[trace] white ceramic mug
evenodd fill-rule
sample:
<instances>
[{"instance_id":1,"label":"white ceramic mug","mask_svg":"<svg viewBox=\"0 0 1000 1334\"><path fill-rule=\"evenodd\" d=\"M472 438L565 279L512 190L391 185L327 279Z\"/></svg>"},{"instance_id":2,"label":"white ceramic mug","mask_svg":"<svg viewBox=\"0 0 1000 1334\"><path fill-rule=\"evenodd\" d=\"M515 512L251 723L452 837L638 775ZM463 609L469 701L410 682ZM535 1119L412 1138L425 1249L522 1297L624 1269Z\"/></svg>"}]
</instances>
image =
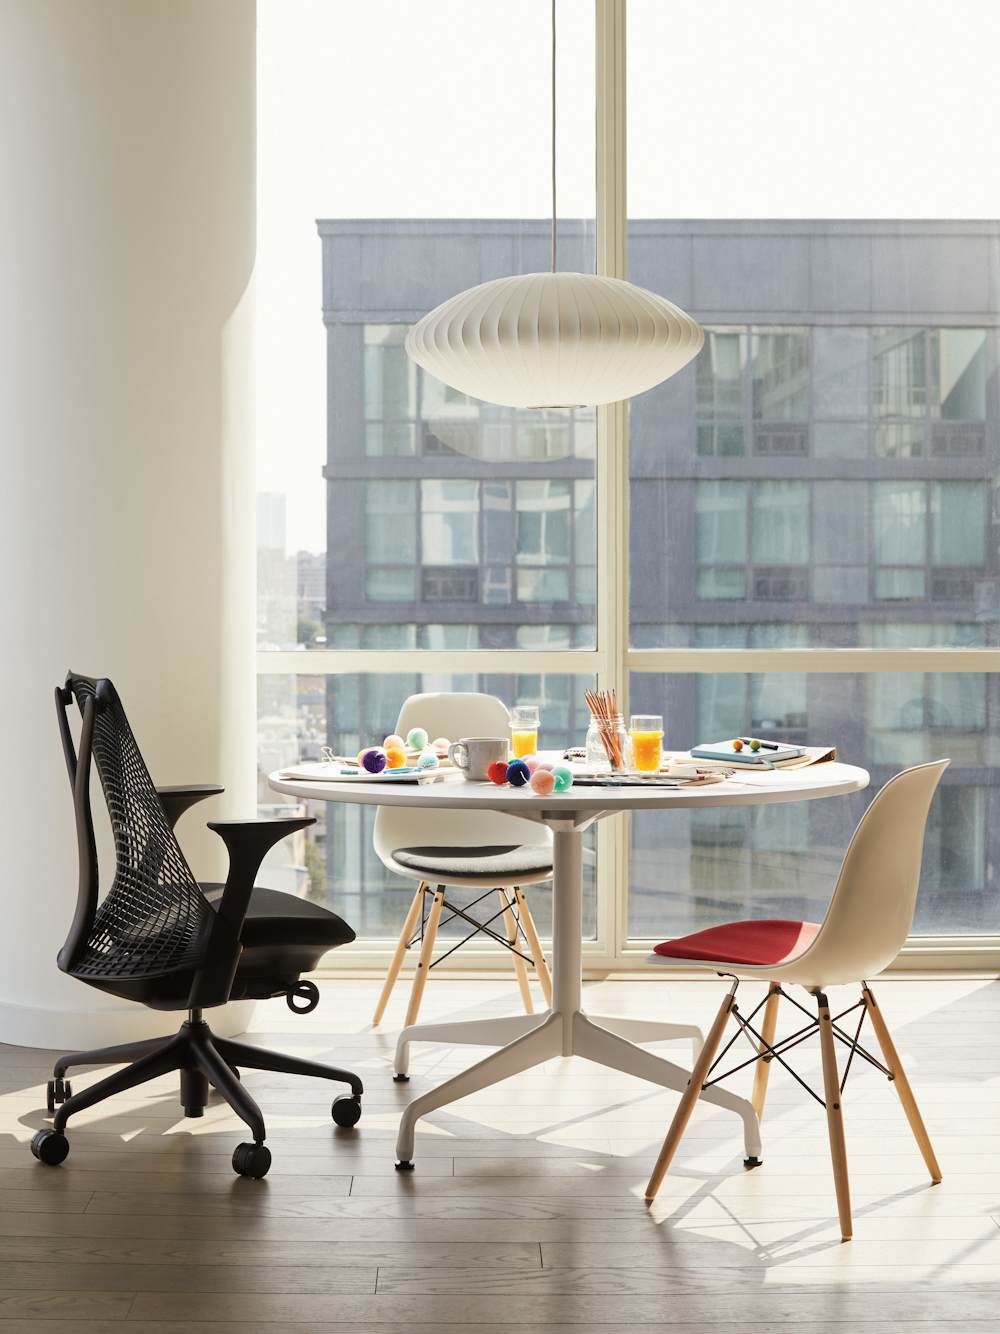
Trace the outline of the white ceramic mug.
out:
<instances>
[{"instance_id":1,"label":"white ceramic mug","mask_svg":"<svg viewBox=\"0 0 1000 1334\"><path fill-rule=\"evenodd\" d=\"M466 780L479 782L488 781L488 770L490 765L497 761L508 762L509 740L505 737L477 737L475 738L462 738L449 746L449 759L462 773Z\"/></svg>"}]
</instances>

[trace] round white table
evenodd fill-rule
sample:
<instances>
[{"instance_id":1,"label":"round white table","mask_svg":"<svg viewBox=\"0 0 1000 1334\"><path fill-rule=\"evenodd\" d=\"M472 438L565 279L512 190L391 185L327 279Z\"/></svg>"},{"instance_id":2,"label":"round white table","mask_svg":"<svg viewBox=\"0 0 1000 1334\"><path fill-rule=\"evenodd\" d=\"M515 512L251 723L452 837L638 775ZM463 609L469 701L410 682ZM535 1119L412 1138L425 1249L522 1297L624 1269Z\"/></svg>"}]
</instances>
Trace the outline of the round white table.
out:
<instances>
[{"instance_id":1,"label":"round white table","mask_svg":"<svg viewBox=\"0 0 1000 1334\"><path fill-rule=\"evenodd\" d=\"M397 1167L412 1167L415 1124L425 1114L559 1055L582 1056L594 1062L678 1091L685 1089L691 1072L635 1044L686 1038L701 1042L699 1029L665 1022L586 1015L582 1008L582 832L595 821L622 811L756 805L840 796L864 789L870 780L866 771L836 761L800 769L738 774L722 782L673 788L624 786L617 788L574 785L568 792L539 797L528 788L515 789L453 778L425 785L284 780L277 771L268 777L271 788L301 799L357 804L498 811L545 823L553 831L553 1008L543 1013L450 1024L416 1024L400 1032L396 1057L396 1073L406 1074L412 1041L499 1045L499 1050L410 1103L402 1115L397 1141ZM760 1129L751 1102L715 1085L701 1097L742 1117L747 1158L760 1158Z\"/></svg>"}]
</instances>

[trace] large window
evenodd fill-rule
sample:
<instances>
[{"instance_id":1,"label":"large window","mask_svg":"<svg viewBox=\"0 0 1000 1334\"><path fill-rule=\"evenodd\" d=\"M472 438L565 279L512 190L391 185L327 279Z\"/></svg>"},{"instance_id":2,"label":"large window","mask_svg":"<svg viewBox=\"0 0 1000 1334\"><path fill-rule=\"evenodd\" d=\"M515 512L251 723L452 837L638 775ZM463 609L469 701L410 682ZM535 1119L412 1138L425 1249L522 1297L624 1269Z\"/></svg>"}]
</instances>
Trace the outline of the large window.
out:
<instances>
[{"instance_id":1,"label":"large window","mask_svg":"<svg viewBox=\"0 0 1000 1334\"><path fill-rule=\"evenodd\" d=\"M916 933L936 937L1000 936L996 730L1000 701L1000 446L1000 205L982 127L998 121L1000 91L987 64L978 82L940 39L933 17L893 0L865 15L866 62L842 13L768 0L743 13L718 0L682 12L652 0L559 0L560 268L616 273L675 300L705 326L705 349L679 376L631 402L628 417L593 410L517 411L472 400L420 371L404 354L406 328L439 301L479 281L548 267L548 6L533 0L448 0L416 7L375 0L350 12L307 0L261 0L261 195L258 567L261 777L279 761L382 738L410 691L481 688L541 707L546 742L581 743L587 721L582 692L595 681L665 718L670 747L747 731L830 745L872 772L872 790L851 801L603 822L589 845L588 957L639 961L649 940L733 915L819 914L851 829L872 792L902 764L952 756L931 821ZM284 869L298 889L340 905L376 954L397 933L407 891L372 856L369 815L329 808ZM904 30L907 66L935 98L888 99L878 68L898 68ZM998 19L986 3L970 5L968 51L994 50ZM612 242L627 222L615 127L628 127L627 261ZM379 50L378 97L359 51ZM627 10L627 70L615 62ZM699 107L678 133L677 106Z\"/></svg>"}]
</instances>

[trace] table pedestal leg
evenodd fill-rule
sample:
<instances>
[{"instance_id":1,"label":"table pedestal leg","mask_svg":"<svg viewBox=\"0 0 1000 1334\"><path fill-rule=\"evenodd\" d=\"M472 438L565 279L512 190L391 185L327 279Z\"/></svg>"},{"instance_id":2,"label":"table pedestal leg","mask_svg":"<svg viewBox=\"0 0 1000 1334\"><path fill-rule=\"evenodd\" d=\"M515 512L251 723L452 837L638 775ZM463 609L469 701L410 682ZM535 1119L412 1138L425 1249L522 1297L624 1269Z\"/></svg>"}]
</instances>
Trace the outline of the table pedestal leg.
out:
<instances>
[{"instance_id":1,"label":"table pedestal leg","mask_svg":"<svg viewBox=\"0 0 1000 1334\"><path fill-rule=\"evenodd\" d=\"M691 1077L691 1072L663 1058L648 1052L600 1026L583 1013L577 1013L574 1028L574 1053L596 1063L680 1092L687 1088ZM701 1099L737 1113L743 1121L745 1158L761 1158L761 1145L759 1123L751 1102L717 1085L702 1092Z\"/></svg>"},{"instance_id":2,"label":"table pedestal leg","mask_svg":"<svg viewBox=\"0 0 1000 1334\"><path fill-rule=\"evenodd\" d=\"M413 1101L402 1114L397 1144L398 1164L411 1167L416 1122L422 1115L560 1055L579 1055L597 1063L678 1091L687 1087L691 1072L635 1045L628 1037L649 1041L686 1037L700 1043L701 1033L697 1028L638 1020L592 1019L582 1013L582 832L571 819L552 821L554 837L553 917L553 1004L548 1014L462 1023L412 1026L401 1031L397 1049L397 1071L405 1071L410 1042L420 1040L483 1043L507 1041L507 1045L459 1075ZM701 1098L739 1114L743 1121L746 1157L760 1157L759 1123L750 1102L716 1086L705 1091Z\"/></svg>"},{"instance_id":3,"label":"table pedestal leg","mask_svg":"<svg viewBox=\"0 0 1000 1334\"><path fill-rule=\"evenodd\" d=\"M394 1072L396 1076L408 1075L410 1042L429 1042L494 1046L504 1045L534 1030L546 1019L546 1014L520 1014L489 1019L418 1024L403 1029L398 1036L394 1062Z\"/></svg>"},{"instance_id":4,"label":"table pedestal leg","mask_svg":"<svg viewBox=\"0 0 1000 1334\"><path fill-rule=\"evenodd\" d=\"M696 1060L704 1044L704 1033L698 1026L628 1017L590 1015L591 1020L603 1029L635 1043L649 1043L667 1041L689 1040L692 1044L692 1059Z\"/></svg>"},{"instance_id":5,"label":"table pedestal leg","mask_svg":"<svg viewBox=\"0 0 1000 1334\"><path fill-rule=\"evenodd\" d=\"M541 1017L538 1026L448 1081L411 1102L402 1114L396 1144L397 1167L412 1166L415 1124L418 1119L429 1112L539 1064L558 1054L560 1049L560 1021L555 1014Z\"/></svg>"}]
</instances>

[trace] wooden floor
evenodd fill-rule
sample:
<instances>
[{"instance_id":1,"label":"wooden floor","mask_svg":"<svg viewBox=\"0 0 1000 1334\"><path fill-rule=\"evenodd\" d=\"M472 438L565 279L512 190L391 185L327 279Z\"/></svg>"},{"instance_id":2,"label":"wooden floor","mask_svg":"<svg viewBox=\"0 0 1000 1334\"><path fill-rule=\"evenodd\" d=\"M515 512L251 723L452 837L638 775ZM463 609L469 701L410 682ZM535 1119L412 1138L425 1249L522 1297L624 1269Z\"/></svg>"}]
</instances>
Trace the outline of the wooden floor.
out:
<instances>
[{"instance_id":1,"label":"wooden floor","mask_svg":"<svg viewBox=\"0 0 1000 1334\"><path fill-rule=\"evenodd\" d=\"M375 982L327 982L319 1011L298 1019L276 1002L259 1007L252 1040L354 1067L366 1081L365 1117L353 1132L331 1128L327 1084L249 1072L245 1079L267 1116L274 1167L261 1183L237 1179L228 1162L242 1130L217 1100L201 1121L181 1119L171 1080L83 1113L72 1125L70 1159L56 1170L34 1163L27 1142L46 1118L39 1110L52 1053L0 1047L0 1334L17 1331L282 1334L286 1331L385 1334L412 1326L451 1331L655 1329L763 1334L884 1334L909 1328L927 1334L996 1334L1000 1311L1000 982L966 981L883 982L877 989L940 1157L945 1181L932 1188L890 1083L856 1061L843 1104L857 1225L853 1243L839 1241L823 1110L780 1068L773 1075L764 1127L764 1166L745 1173L737 1122L725 1112L699 1107L655 1207L647 1211L641 1194L677 1096L579 1061L557 1061L437 1113L419 1128L414 1174L392 1170L397 1111L410 1098L479 1056L476 1050L416 1048L411 1084L393 1084L389 1059L406 998L400 988L378 1034L367 1026L378 988ZM720 997L720 983L657 981L588 985L587 1004L606 1013L675 1017L707 1026ZM428 987L422 1019L483 1017L517 1009L514 982L439 982ZM818 1050L798 1048L799 1067L818 1086ZM688 1062L687 1046L660 1049ZM799 1025L785 1015L778 1033ZM748 1093L752 1072L736 1077Z\"/></svg>"}]
</instances>

